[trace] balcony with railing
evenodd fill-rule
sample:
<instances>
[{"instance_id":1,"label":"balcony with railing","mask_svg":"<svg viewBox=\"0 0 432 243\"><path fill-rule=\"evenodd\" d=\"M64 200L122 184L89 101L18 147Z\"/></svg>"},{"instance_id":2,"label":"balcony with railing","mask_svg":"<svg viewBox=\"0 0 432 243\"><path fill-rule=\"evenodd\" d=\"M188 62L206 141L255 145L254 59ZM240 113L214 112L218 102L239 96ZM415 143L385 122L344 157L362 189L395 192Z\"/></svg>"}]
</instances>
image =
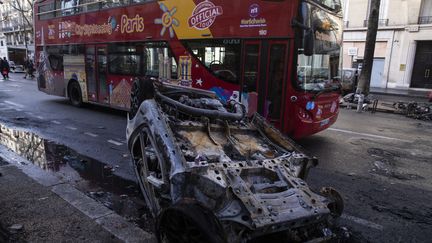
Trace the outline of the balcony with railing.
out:
<instances>
[{"instance_id":1,"label":"balcony with railing","mask_svg":"<svg viewBox=\"0 0 432 243\"><path fill-rule=\"evenodd\" d=\"M432 16L420 16L418 22L418 24L432 24Z\"/></svg>"},{"instance_id":2,"label":"balcony with railing","mask_svg":"<svg viewBox=\"0 0 432 243\"><path fill-rule=\"evenodd\" d=\"M1 32L14 32L28 30L26 31L31 30L32 26L31 26L27 24L11 24L7 25L3 26L5 27L0 28Z\"/></svg>"},{"instance_id":3,"label":"balcony with railing","mask_svg":"<svg viewBox=\"0 0 432 243\"><path fill-rule=\"evenodd\" d=\"M379 19L378 22L378 26L388 26L389 19ZM368 22L369 22L368 20L364 20L363 27L368 27Z\"/></svg>"}]
</instances>

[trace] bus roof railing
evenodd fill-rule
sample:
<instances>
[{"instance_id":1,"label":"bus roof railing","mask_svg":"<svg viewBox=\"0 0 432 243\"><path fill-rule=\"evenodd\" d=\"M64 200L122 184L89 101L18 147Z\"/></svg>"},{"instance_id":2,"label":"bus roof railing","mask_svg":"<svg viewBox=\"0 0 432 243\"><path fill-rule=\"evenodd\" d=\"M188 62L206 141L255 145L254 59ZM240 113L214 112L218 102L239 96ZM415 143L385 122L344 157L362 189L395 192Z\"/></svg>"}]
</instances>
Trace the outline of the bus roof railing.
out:
<instances>
[{"instance_id":1,"label":"bus roof railing","mask_svg":"<svg viewBox=\"0 0 432 243\"><path fill-rule=\"evenodd\" d=\"M104 0L101 0L103 1L98 1L87 3L85 3L70 7L66 8L61 8L47 11L43 12L37 13L38 16L47 14L59 12L59 11L74 10L81 7L85 7L90 5L94 5L102 3L106 3L108 1ZM44 4L40 6L44 6L49 4ZM48 3L51 4L53 3ZM39 5L38 7L40 7Z\"/></svg>"},{"instance_id":2,"label":"bus roof railing","mask_svg":"<svg viewBox=\"0 0 432 243\"><path fill-rule=\"evenodd\" d=\"M61 8L47 11L43 12L38 12L36 15L39 17L45 15L51 14L55 13L55 16L60 16L56 14L59 12L64 12L71 11L75 12L69 15L71 15L76 14L80 12L87 12L86 10L84 11L81 10L82 8L87 7L93 5L98 5L98 7L89 11L93 11L98 10L105 8L103 7L107 8L123 6L129 5L137 3L150 2L150 0L128 0L124 3L116 2L109 2L105 0L100 0L92 2L79 4L75 6L65 8ZM45 6L49 4L53 4L53 2L51 2L46 4L42 4L44 2L40 2L41 4L42 5L38 5L38 7ZM103 6L102 4L106 4L108 7ZM113 5L111 6L108 5Z\"/></svg>"}]
</instances>

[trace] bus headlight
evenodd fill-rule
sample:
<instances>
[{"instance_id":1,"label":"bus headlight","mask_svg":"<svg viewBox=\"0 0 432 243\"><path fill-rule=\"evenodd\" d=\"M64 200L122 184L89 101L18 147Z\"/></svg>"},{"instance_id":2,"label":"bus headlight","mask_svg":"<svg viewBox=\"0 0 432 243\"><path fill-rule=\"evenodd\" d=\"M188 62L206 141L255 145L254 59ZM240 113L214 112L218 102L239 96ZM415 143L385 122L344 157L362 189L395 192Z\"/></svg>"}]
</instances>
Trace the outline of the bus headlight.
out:
<instances>
[{"instance_id":1,"label":"bus headlight","mask_svg":"<svg viewBox=\"0 0 432 243\"><path fill-rule=\"evenodd\" d=\"M311 116L309 112L302 108L299 108L298 114L301 119L304 120L310 120L310 121L312 120Z\"/></svg>"}]
</instances>

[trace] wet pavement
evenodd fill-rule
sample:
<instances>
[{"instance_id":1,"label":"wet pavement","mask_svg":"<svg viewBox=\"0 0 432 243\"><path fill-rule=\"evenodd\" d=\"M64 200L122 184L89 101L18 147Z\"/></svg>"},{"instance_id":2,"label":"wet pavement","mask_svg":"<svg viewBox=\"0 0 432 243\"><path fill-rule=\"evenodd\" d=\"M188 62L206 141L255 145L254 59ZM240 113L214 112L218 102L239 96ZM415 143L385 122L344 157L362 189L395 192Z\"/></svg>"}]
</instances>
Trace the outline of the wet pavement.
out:
<instances>
[{"instance_id":1,"label":"wet pavement","mask_svg":"<svg viewBox=\"0 0 432 243\"><path fill-rule=\"evenodd\" d=\"M353 110L341 110L340 116L334 127L305 139L299 141L311 154L318 157L320 164L309 173L308 182L313 188L318 188L324 185L330 185L338 190L343 196L345 205L344 215L340 223L348 227L361 242L430 242L432 235L432 208L430 202L432 195L432 122L418 121L394 114L376 113L357 113Z\"/></svg>"},{"instance_id":2,"label":"wet pavement","mask_svg":"<svg viewBox=\"0 0 432 243\"><path fill-rule=\"evenodd\" d=\"M9 127L0 123L0 145L3 145L45 171L49 171L64 182L70 184L90 197L147 231L153 231L153 223L140 192L138 186L135 181L131 181L120 177L112 173L120 166L112 166L83 155L67 147L45 139L32 132ZM0 158L0 165L7 162ZM20 164L25 166L25 161Z\"/></svg>"},{"instance_id":3,"label":"wet pavement","mask_svg":"<svg viewBox=\"0 0 432 243\"><path fill-rule=\"evenodd\" d=\"M429 242L432 237L432 209L430 202L432 195L432 123L419 121L397 115L380 113L372 114L368 113L358 114L351 110L341 110L338 120L332 128L300 141L300 143L310 154L319 158L319 166L311 170L307 182L313 188L330 185L342 193L345 203L345 210L339 225L348 228L354 242ZM153 225L134 179L134 175L124 140L126 122L124 113L94 106L90 106L80 109L70 106L65 99L46 95L37 91L36 83L17 79L14 81L0 83L0 122L13 132L6 134L0 134L1 143L27 158L40 168L33 169L50 173L72 185L101 204L106 206L147 231L152 231ZM0 166L7 162L0 160ZM21 144L24 138L26 146Z\"/></svg>"}]
</instances>

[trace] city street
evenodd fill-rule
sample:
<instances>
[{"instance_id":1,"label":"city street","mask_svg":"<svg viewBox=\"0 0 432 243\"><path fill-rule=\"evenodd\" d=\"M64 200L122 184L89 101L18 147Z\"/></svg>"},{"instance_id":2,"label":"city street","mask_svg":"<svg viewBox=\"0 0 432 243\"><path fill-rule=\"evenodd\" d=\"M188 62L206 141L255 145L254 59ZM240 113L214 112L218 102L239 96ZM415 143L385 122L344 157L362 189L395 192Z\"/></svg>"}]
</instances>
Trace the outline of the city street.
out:
<instances>
[{"instance_id":1,"label":"city street","mask_svg":"<svg viewBox=\"0 0 432 243\"><path fill-rule=\"evenodd\" d=\"M432 195L432 123L420 121L393 114L375 113L357 113L353 110L342 109L335 125L325 131L299 141L309 154L319 159L319 165L311 170L307 181L311 187L318 190L323 186L331 186L342 194L345 205L344 213L339 221L339 225L347 228L353 242L429 242L432 235L432 206L430 202ZM113 211L129 222L148 232L153 231L153 225L135 181L135 175L132 169L125 139L126 119L126 112L90 105L80 108L72 107L66 98L50 96L38 91L36 81L23 79L23 74L11 74L11 79L6 81L0 80L0 126L16 131L28 131L33 140L42 141L46 154L46 162L34 161L35 157L21 154L24 159L2 151L15 145L0 143L0 156L7 162L13 164L29 175L37 175L39 170L44 170L64 184L71 186L90 198ZM6 208L0 207L0 222L8 225L12 215ZM25 225L25 230L35 226ZM16 158L8 162L7 158ZM0 172L4 165L0 164ZM39 166L22 161L28 161Z\"/></svg>"}]
</instances>

